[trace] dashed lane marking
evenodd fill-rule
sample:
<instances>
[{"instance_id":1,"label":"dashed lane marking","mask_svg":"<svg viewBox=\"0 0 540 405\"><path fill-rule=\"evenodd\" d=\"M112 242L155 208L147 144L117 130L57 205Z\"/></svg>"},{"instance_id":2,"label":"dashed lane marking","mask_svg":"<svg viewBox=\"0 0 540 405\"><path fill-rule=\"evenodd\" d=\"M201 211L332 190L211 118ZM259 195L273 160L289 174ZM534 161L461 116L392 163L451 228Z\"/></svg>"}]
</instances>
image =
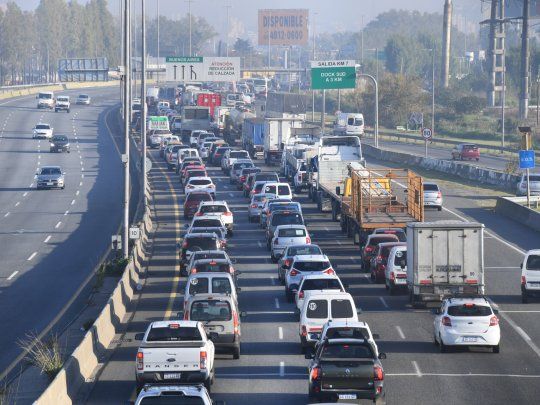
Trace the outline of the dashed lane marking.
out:
<instances>
[{"instance_id":1,"label":"dashed lane marking","mask_svg":"<svg viewBox=\"0 0 540 405\"><path fill-rule=\"evenodd\" d=\"M50 240L52 236L50 235L48 235L44 241L44 243L48 243Z\"/></svg>"},{"instance_id":2,"label":"dashed lane marking","mask_svg":"<svg viewBox=\"0 0 540 405\"><path fill-rule=\"evenodd\" d=\"M20 271L15 271L6 279L9 281L13 279L19 272Z\"/></svg>"},{"instance_id":3,"label":"dashed lane marking","mask_svg":"<svg viewBox=\"0 0 540 405\"><path fill-rule=\"evenodd\" d=\"M27 259L27 261L31 261L37 254L37 252L35 252L31 254Z\"/></svg>"}]
</instances>

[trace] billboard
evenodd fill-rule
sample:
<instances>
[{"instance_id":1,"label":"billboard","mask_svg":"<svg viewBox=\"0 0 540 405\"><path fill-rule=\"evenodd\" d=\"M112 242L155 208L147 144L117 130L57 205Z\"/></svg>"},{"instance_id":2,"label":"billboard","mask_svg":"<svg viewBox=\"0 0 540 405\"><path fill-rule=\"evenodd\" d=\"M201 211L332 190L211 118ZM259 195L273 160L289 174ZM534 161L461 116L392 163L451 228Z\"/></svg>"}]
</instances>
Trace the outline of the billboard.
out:
<instances>
[{"instance_id":1,"label":"billboard","mask_svg":"<svg viewBox=\"0 0 540 405\"><path fill-rule=\"evenodd\" d=\"M108 81L108 77L109 67L107 58L74 58L70 59L58 59L58 74L60 82L72 82L95 81Z\"/></svg>"},{"instance_id":2,"label":"billboard","mask_svg":"<svg viewBox=\"0 0 540 405\"><path fill-rule=\"evenodd\" d=\"M308 41L308 22L309 10L305 9L262 9L258 11L258 45L278 45L282 46L301 45L307 45Z\"/></svg>"}]
</instances>

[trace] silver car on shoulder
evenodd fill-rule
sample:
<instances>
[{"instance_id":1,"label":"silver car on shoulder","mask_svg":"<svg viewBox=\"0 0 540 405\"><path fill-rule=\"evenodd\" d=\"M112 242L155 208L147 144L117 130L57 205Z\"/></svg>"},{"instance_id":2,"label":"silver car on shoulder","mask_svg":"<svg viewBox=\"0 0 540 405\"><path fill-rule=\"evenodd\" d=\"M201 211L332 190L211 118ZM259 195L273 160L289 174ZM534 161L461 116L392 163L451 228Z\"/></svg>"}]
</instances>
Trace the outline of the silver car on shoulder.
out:
<instances>
[{"instance_id":1,"label":"silver car on shoulder","mask_svg":"<svg viewBox=\"0 0 540 405\"><path fill-rule=\"evenodd\" d=\"M442 191L436 183L426 182L424 184L424 207L435 207L440 211L442 210L443 202Z\"/></svg>"}]
</instances>

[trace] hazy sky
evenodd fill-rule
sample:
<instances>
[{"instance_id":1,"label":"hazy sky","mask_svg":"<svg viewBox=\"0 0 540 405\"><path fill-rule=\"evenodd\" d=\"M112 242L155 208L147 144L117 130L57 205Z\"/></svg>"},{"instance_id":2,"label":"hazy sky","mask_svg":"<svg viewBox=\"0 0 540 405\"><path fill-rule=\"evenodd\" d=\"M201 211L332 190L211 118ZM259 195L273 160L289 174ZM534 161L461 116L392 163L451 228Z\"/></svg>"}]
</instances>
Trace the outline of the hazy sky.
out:
<instances>
[{"instance_id":1,"label":"hazy sky","mask_svg":"<svg viewBox=\"0 0 540 405\"><path fill-rule=\"evenodd\" d=\"M363 15L365 24L380 13L393 8L415 10L426 12L442 12L444 0L271 0L192 0L191 7L194 15L203 16L213 24L218 32L224 32L226 25L226 4L232 5L230 10L232 37L243 32L255 31L257 23L257 9L262 8L308 8L312 17L315 16L315 23L319 32L342 31L360 29ZM160 14L175 18L187 13L188 5L187 0L146 0L148 15L155 15L157 2L159 1ZM469 21L477 22L480 18L481 0L453 0L455 14L466 14ZM39 0L14 0L25 9L33 9L39 4ZM117 13L123 0L108 0L111 11ZM140 0L132 0L136 7L140 7ZM88 0L79 0L81 4ZM4 4L7 0L0 0Z\"/></svg>"}]
</instances>

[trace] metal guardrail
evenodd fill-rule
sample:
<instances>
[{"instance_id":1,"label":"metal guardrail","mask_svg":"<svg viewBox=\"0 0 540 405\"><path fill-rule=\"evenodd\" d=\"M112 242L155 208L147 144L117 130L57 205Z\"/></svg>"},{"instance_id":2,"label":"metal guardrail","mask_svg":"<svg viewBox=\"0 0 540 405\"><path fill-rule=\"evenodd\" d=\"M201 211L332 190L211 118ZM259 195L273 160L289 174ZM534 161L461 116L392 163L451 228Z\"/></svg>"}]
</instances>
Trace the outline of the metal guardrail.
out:
<instances>
[{"instance_id":1,"label":"metal guardrail","mask_svg":"<svg viewBox=\"0 0 540 405\"><path fill-rule=\"evenodd\" d=\"M38 87L42 87L57 86L63 84L61 83L37 83L33 84L20 85L6 86L0 86L0 93L3 93L13 91Z\"/></svg>"}]
</instances>

